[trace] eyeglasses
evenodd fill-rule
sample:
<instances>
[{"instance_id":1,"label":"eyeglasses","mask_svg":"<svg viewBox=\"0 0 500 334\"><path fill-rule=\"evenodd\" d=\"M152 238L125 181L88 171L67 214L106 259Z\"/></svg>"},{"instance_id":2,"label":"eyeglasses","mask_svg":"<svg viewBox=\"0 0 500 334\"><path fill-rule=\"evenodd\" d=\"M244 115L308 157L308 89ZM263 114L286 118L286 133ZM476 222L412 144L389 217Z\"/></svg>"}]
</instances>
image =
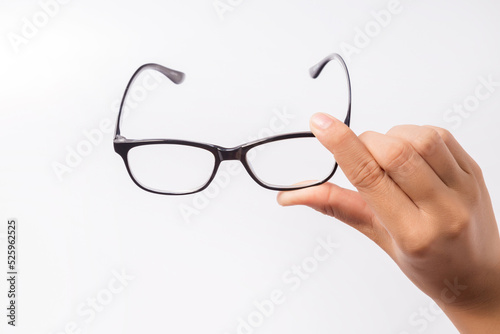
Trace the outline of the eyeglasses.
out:
<instances>
[{"instance_id":1,"label":"eyeglasses","mask_svg":"<svg viewBox=\"0 0 500 334\"><path fill-rule=\"evenodd\" d=\"M142 189L153 193L167 195L183 195L192 194L206 189L214 179L222 161L231 160L239 160L253 180L263 187L272 190L280 191L295 190L319 185L328 181L334 174L338 166L332 154L321 145L312 132L300 132L277 135L254 141L235 147L228 148L210 144L174 139L128 139L121 135L120 130L121 120L127 95L134 81L140 73L146 70L158 71L175 84L181 84L185 77L184 73L156 64L151 63L140 66L130 79L121 102L113 144L115 152L120 155L133 182ZM335 60L340 64L345 72L347 83L348 101L347 112L344 122L349 127L351 112L351 88L349 72L345 63L341 56L335 53L326 57L308 71L315 80L330 61Z\"/></svg>"}]
</instances>

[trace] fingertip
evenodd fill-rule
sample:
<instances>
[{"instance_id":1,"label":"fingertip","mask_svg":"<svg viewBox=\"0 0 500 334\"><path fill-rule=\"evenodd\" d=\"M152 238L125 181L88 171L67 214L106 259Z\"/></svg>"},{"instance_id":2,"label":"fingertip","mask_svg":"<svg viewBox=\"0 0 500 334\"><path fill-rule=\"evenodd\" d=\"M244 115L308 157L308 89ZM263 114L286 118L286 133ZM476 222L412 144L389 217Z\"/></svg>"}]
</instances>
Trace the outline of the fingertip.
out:
<instances>
[{"instance_id":1,"label":"fingertip","mask_svg":"<svg viewBox=\"0 0 500 334\"><path fill-rule=\"evenodd\" d=\"M284 191L279 194L278 195L278 203L282 206L290 206L303 205L307 205L307 201L310 195L310 192L312 188L304 188L306 189L292 190L288 191Z\"/></svg>"},{"instance_id":2,"label":"fingertip","mask_svg":"<svg viewBox=\"0 0 500 334\"><path fill-rule=\"evenodd\" d=\"M324 146L333 153L335 148L344 145L348 145L355 135L349 127L341 121L330 115L322 113L317 113L312 116L310 122L310 128L314 135L321 143Z\"/></svg>"},{"instance_id":3,"label":"fingertip","mask_svg":"<svg viewBox=\"0 0 500 334\"><path fill-rule=\"evenodd\" d=\"M322 131L320 132L327 130L337 122L339 122L339 120L332 116L326 113L323 113L319 112L321 113L316 113L311 117L310 122L310 127L313 132Z\"/></svg>"},{"instance_id":4,"label":"fingertip","mask_svg":"<svg viewBox=\"0 0 500 334\"><path fill-rule=\"evenodd\" d=\"M302 190L294 190L290 191L282 191L278 193L277 198L278 204L285 207L299 204L301 204L297 202L300 197L301 196L297 197L297 195Z\"/></svg>"},{"instance_id":5,"label":"fingertip","mask_svg":"<svg viewBox=\"0 0 500 334\"><path fill-rule=\"evenodd\" d=\"M286 206L286 196L285 192L278 192L277 196L276 200L277 199L278 204L282 206Z\"/></svg>"}]
</instances>

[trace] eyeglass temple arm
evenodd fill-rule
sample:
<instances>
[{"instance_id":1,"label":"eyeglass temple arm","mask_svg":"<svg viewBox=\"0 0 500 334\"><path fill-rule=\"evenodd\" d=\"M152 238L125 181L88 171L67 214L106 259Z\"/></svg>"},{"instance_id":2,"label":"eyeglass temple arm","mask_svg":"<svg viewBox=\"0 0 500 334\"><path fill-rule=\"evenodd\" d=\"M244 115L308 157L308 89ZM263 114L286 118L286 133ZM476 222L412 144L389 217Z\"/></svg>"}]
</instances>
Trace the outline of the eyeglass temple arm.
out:
<instances>
[{"instance_id":1,"label":"eyeglass temple arm","mask_svg":"<svg viewBox=\"0 0 500 334\"><path fill-rule=\"evenodd\" d=\"M348 126L350 126L351 110L351 103L352 99L351 92L351 85L349 72L346 64L342 57L336 53L332 53L326 57L317 64L310 68L309 72L312 78L315 79L320 75L324 68L330 61L334 60L338 61L343 68L345 72L347 82L348 92L348 105L347 114L344 123Z\"/></svg>"},{"instance_id":2,"label":"eyeglass temple arm","mask_svg":"<svg viewBox=\"0 0 500 334\"><path fill-rule=\"evenodd\" d=\"M115 139L120 136L120 128L122 112L125 104L125 100L127 96L129 90L135 80L139 74L145 70L155 70L161 73L169 79L176 84L181 84L185 78L185 73L171 69L158 64L153 63L149 63L143 65L138 68L132 76L126 88L123 96L121 102L115 130Z\"/></svg>"}]
</instances>

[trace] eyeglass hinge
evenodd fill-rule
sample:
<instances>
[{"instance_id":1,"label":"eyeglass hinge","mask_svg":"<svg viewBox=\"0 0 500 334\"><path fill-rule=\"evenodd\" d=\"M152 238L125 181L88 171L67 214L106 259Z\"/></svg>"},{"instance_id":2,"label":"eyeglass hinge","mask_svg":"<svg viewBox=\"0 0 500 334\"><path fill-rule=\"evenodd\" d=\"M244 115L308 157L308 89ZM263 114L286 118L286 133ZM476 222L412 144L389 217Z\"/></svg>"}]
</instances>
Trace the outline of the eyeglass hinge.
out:
<instances>
[{"instance_id":1,"label":"eyeglass hinge","mask_svg":"<svg viewBox=\"0 0 500 334\"><path fill-rule=\"evenodd\" d=\"M119 142L123 142L127 140L126 139L125 137L120 135L116 135L115 140L115 141Z\"/></svg>"}]
</instances>

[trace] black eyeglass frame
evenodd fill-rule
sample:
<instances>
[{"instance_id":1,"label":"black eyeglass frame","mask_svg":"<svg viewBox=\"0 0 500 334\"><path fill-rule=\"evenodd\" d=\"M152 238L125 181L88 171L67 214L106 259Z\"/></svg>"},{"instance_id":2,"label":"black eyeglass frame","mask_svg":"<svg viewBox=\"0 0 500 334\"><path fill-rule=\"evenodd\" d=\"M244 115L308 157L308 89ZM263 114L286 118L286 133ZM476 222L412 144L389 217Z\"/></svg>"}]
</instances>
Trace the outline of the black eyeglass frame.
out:
<instances>
[{"instance_id":1,"label":"black eyeglass frame","mask_svg":"<svg viewBox=\"0 0 500 334\"><path fill-rule=\"evenodd\" d=\"M327 182L335 173L338 167L336 162L331 172L327 177L312 184L283 187L275 186L267 183L257 177L247 159L247 155L248 151L257 146L277 141L298 138L302 138L315 137L313 133L309 131L292 133L277 135L257 140L234 147L228 148L216 145L204 143L173 139L128 139L121 135L120 129L122 114L128 92L134 81L142 71L151 69L160 72L176 84L181 84L185 78L185 73L171 69L158 64L150 63L139 67L132 76L125 90L120 106L115 131L115 136L113 142L115 152L121 156L125 164L128 174L137 186L146 191L157 194L168 195L187 195L196 193L202 191L208 187L215 177L222 161L235 160L239 160L252 179L261 186L269 190L282 191L296 190L316 186ZM193 190L182 192L166 192L146 187L136 180L131 170L128 160L128 153L132 148L145 145L157 145L159 144L178 145L194 147L207 150L213 154L214 158L214 167L211 175L207 182L202 186ZM348 94L348 102L347 113L344 122L347 126L350 126L351 111L351 85L349 72L343 59L339 54L333 53L323 59L309 70L311 76L314 80L320 75L324 68L330 61L335 60L339 62L345 72L347 82Z\"/></svg>"}]
</instances>

